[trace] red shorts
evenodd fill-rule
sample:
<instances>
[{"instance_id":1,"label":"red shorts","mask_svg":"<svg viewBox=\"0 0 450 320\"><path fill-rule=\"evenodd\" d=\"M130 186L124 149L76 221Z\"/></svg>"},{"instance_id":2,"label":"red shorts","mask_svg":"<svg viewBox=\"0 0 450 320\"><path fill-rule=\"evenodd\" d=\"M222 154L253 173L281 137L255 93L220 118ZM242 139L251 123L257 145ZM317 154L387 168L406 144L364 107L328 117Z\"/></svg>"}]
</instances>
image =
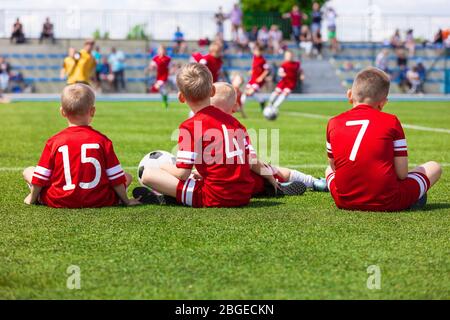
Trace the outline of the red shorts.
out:
<instances>
[{"instance_id":1,"label":"red shorts","mask_svg":"<svg viewBox=\"0 0 450 320\"><path fill-rule=\"evenodd\" d=\"M283 92L289 93L295 89L296 87L296 81L292 81L287 79L283 79L279 81L276 87L276 91L280 92L285 91Z\"/></svg>"},{"instance_id":2,"label":"red shorts","mask_svg":"<svg viewBox=\"0 0 450 320\"><path fill-rule=\"evenodd\" d=\"M265 82L265 81L260 82L256 82L256 79L250 79L250 80L247 85L246 87L248 88L252 88L256 91L259 91L262 86L264 86Z\"/></svg>"},{"instance_id":3,"label":"red shorts","mask_svg":"<svg viewBox=\"0 0 450 320\"><path fill-rule=\"evenodd\" d=\"M334 182L335 173L328 174L327 181L328 187L337 207L342 209L370 211L399 211L411 208L430 188L430 181L424 174L416 172L410 172L405 180L398 181L399 185L398 192L393 203L387 203L382 207L376 207L369 205L355 205L347 201L342 201L336 191L335 180Z\"/></svg>"},{"instance_id":4,"label":"red shorts","mask_svg":"<svg viewBox=\"0 0 450 320\"><path fill-rule=\"evenodd\" d=\"M161 80L161 79L154 82L156 83L152 85L151 90L152 93L158 93L160 91L161 87L165 85L166 80ZM158 87L156 86L157 84L158 86Z\"/></svg>"}]
</instances>

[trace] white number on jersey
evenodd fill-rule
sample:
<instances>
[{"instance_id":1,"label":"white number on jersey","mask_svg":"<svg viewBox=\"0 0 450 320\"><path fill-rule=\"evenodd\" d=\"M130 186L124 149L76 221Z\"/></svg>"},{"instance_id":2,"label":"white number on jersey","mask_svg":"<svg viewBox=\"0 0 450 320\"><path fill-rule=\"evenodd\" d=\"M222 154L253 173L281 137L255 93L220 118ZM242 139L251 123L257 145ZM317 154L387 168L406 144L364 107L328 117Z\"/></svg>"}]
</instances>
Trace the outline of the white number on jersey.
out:
<instances>
[{"instance_id":1,"label":"white number on jersey","mask_svg":"<svg viewBox=\"0 0 450 320\"><path fill-rule=\"evenodd\" d=\"M366 131L369 124L369 120L356 120L352 121L348 121L346 122L346 126L355 126L360 125L361 127L358 133L349 157L349 160L354 161L355 161L357 153L359 149L364 135Z\"/></svg>"},{"instance_id":2,"label":"white number on jersey","mask_svg":"<svg viewBox=\"0 0 450 320\"><path fill-rule=\"evenodd\" d=\"M99 161L95 158L91 157L87 157L87 149L98 149L100 148L99 144L83 144L81 147L81 163L85 164L89 163L93 165L95 169L95 176L93 180L89 182L80 182L79 184L80 188L85 189L91 189L95 188L98 184L100 180L101 176L101 166ZM72 182L72 178L70 170L69 150L67 145L64 145L58 148L58 152L62 152L64 172L66 184L63 188L64 191L73 190L76 186Z\"/></svg>"},{"instance_id":3,"label":"white number on jersey","mask_svg":"<svg viewBox=\"0 0 450 320\"><path fill-rule=\"evenodd\" d=\"M230 152L231 148L230 149L231 142L229 137L228 130L225 125L222 125L223 132L224 136L225 150L227 160L228 159L235 157L239 157L241 163L244 163L243 154L243 150L239 148L239 145L236 139L237 138L233 138L232 142L234 146L235 150L235 151Z\"/></svg>"}]
</instances>

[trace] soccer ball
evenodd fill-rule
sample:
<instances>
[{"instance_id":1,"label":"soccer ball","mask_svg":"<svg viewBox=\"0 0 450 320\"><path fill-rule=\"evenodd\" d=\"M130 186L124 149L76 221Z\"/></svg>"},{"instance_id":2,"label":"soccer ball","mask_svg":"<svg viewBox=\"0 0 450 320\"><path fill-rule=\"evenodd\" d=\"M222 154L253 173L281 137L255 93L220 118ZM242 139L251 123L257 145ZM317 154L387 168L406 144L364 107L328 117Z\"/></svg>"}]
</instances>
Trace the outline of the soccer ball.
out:
<instances>
[{"instance_id":1,"label":"soccer ball","mask_svg":"<svg viewBox=\"0 0 450 320\"><path fill-rule=\"evenodd\" d=\"M278 113L276 109L270 106L268 106L264 109L263 114L266 119L272 121L277 119Z\"/></svg>"},{"instance_id":2,"label":"soccer ball","mask_svg":"<svg viewBox=\"0 0 450 320\"><path fill-rule=\"evenodd\" d=\"M141 180L145 168L159 168L163 164L175 164L176 160L175 156L170 153L166 151L156 150L158 151L153 151L145 155L138 165L138 171L137 173L139 182L143 187L144 185Z\"/></svg>"}]
</instances>

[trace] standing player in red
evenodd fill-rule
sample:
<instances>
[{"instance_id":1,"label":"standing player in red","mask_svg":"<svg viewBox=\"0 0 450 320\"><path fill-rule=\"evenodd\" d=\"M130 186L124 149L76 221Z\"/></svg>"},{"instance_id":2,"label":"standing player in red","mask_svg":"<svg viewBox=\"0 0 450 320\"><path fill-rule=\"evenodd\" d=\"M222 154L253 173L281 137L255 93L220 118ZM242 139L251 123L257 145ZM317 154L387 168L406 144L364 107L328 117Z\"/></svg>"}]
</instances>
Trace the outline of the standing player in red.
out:
<instances>
[{"instance_id":1,"label":"standing player in red","mask_svg":"<svg viewBox=\"0 0 450 320\"><path fill-rule=\"evenodd\" d=\"M265 108L271 109L277 115L280 106L289 95L296 87L299 79L303 81L304 80L304 76L302 71L300 62L294 60L294 55L291 51L287 50L284 55L284 61L280 67L279 72L280 77L282 78L277 85L274 91L271 95L269 99L269 105Z\"/></svg>"},{"instance_id":2,"label":"standing player in red","mask_svg":"<svg viewBox=\"0 0 450 320\"><path fill-rule=\"evenodd\" d=\"M266 101L263 95L262 96L259 92L261 88L265 83L265 79L269 74L269 66L266 61L266 60L262 54L262 50L257 44L253 50L253 59L250 79L246 87L246 91L241 98L241 103L243 107L248 96L254 96L260 104L262 110L264 109Z\"/></svg>"},{"instance_id":3,"label":"standing player in red","mask_svg":"<svg viewBox=\"0 0 450 320\"><path fill-rule=\"evenodd\" d=\"M167 90L166 85L169 75L169 70L171 59L170 57L166 55L166 48L161 44L158 49L158 53L151 61L149 66L149 70L153 70L156 69L156 81L151 88L151 92L158 92L161 94L164 106L168 109L168 94Z\"/></svg>"},{"instance_id":4,"label":"standing player in red","mask_svg":"<svg viewBox=\"0 0 450 320\"><path fill-rule=\"evenodd\" d=\"M61 103L61 113L68 121L68 127L48 140L37 166L25 169L23 175L31 190L30 194L23 200L27 204L42 204L50 207L65 208L79 208L111 206L120 204L129 205L140 204L136 199L128 199L126 188L131 182L131 176L124 172L114 152L112 142L105 136L92 128L90 124L95 113L95 95L91 88L84 84L73 84L65 87L62 94Z\"/></svg>"},{"instance_id":5,"label":"standing player in red","mask_svg":"<svg viewBox=\"0 0 450 320\"><path fill-rule=\"evenodd\" d=\"M353 210L378 211L397 211L413 208L419 208L425 206L427 190L437 182L441 175L441 169L438 163L431 161L408 171L407 143L402 127L396 116L381 111L387 102L390 83L389 76L384 72L375 68L366 68L357 74L352 87L347 94L349 101L354 105L352 109L333 118L329 121L327 129L327 149L330 165L326 172L328 186L338 208Z\"/></svg>"},{"instance_id":6,"label":"standing player in red","mask_svg":"<svg viewBox=\"0 0 450 320\"><path fill-rule=\"evenodd\" d=\"M247 205L251 199L254 182L250 170L260 171L262 169L250 163L254 154L246 128L236 119L232 116L211 105L210 99L215 93L212 76L208 69L203 65L196 63L190 63L182 67L177 76L177 85L179 89L179 100L183 103L187 103L194 113L193 117L183 122L180 126L177 159L176 165L163 165L159 168L146 168L143 173L142 180L144 184L166 196L163 200L176 199L177 203L195 207L233 207ZM161 203L161 198L145 188L141 187L133 191L134 198L140 198L145 203ZM197 179L191 175L194 164L198 172ZM271 181L275 184L274 177L270 176Z\"/></svg>"},{"instance_id":7,"label":"standing player in red","mask_svg":"<svg viewBox=\"0 0 450 320\"><path fill-rule=\"evenodd\" d=\"M213 81L216 82L218 81L220 76L221 70L223 64L222 55L222 49L220 44L213 42L209 48L209 54L203 55L198 52L192 54L193 61L205 65L209 69L213 77Z\"/></svg>"}]
</instances>

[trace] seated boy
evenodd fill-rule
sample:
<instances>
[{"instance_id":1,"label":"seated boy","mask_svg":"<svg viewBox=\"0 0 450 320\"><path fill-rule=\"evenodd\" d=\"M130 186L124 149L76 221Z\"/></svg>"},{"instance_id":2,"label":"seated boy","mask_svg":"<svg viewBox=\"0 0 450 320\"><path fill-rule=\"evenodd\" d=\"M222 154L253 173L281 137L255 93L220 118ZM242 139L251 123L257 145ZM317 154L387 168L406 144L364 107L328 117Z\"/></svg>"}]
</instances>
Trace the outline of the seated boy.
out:
<instances>
[{"instance_id":1,"label":"seated boy","mask_svg":"<svg viewBox=\"0 0 450 320\"><path fill-rule=\"evenodd\" d=\"M295 181L299 182L308 188L310 188L315 191L327 191L327 186L324 178L318 179L298 171L287 168L279 167L275 167L267 164L263 164L267 169L266 174L272 174L277 181L281 183L279 190L280 194L293 195L297 195L301 194L297 188L288 188L289 183ZM214 84L216 93L211 99L211 104L220 109L226 113L231 115L239 109L239 98L236 96L235 87L225 82L216 82ZM255 183L253 196L273 195L271 188L267 188L267 180L261 176L253 172L252 173Z\"/></svg>"},{"instance_id":2,"label":"seated boy","mask_svg":"<svg viewBox=\"0 0 450 320\"><path fill-rule=\"evenodd\" d=\"M27 204L42 204L50 207L69 208L101 207L121 204L128 205L135 205L140 203L136 200L127 198L126 188L131 182L131 176L123 171L119 162L114 152L112 143L107 137L90 127L91 122L95 113L95 95L92 89L84 84L73 84L65 87L61 97L61 115L67 119L68 127L49 139L46 144L37 166L25 169L23 175L31 190L30 194L23 200Z\"/></svg>"},{"instance_id":3,"label":"seated boy","mask_svg":"<svg viewBox=\"0 0 450 320\"><path fill-rule=\"evenodd\" d=\"M431 161L419 166L408 172L407 144L402 127L396 116L382 112L383 107L387 104L390 84L389 76L378 68L366 68L357 74L352 87L346 95L354 108L331 119L328 124L327 131L327 149L330 165L326 171L328 186L338 208L353 210L382 211L398 211L425 205L426 201L426 191L438 181L442 172L439 163Z\"/></svg>"},{"instance_id":4,"label":"seated boy","mask_svg":"<svg viewBox=\"0 0 450 320\"><path fill-rule=\"evenodd\" d=\"M164 202L175 198L177 203L195 207L230 207L243 206L248 204L252 195L254 181L251 174L251 170L258 172L262 169L257 163L253 164L254 152L245 127L236 119L232 116L211 105L211 98L215 93L212 75L205 65L197 63L190 63L182 67L177 76L178 96L181 103L187 103L194 113L193 117L183 122L180 126L178 145L177 161L176 165L165 164L158 168L146 168L143 173L142 182L149 187L171 198L163 197ZM136 198L142 198L143 203L162 203L161 198L151 192L146 188L135 188L133 193ZM277 185L272 176L266 176L273 186ZM196 176L191 176L194 164L198 172Z\"/></svg>"}]
</instances>

